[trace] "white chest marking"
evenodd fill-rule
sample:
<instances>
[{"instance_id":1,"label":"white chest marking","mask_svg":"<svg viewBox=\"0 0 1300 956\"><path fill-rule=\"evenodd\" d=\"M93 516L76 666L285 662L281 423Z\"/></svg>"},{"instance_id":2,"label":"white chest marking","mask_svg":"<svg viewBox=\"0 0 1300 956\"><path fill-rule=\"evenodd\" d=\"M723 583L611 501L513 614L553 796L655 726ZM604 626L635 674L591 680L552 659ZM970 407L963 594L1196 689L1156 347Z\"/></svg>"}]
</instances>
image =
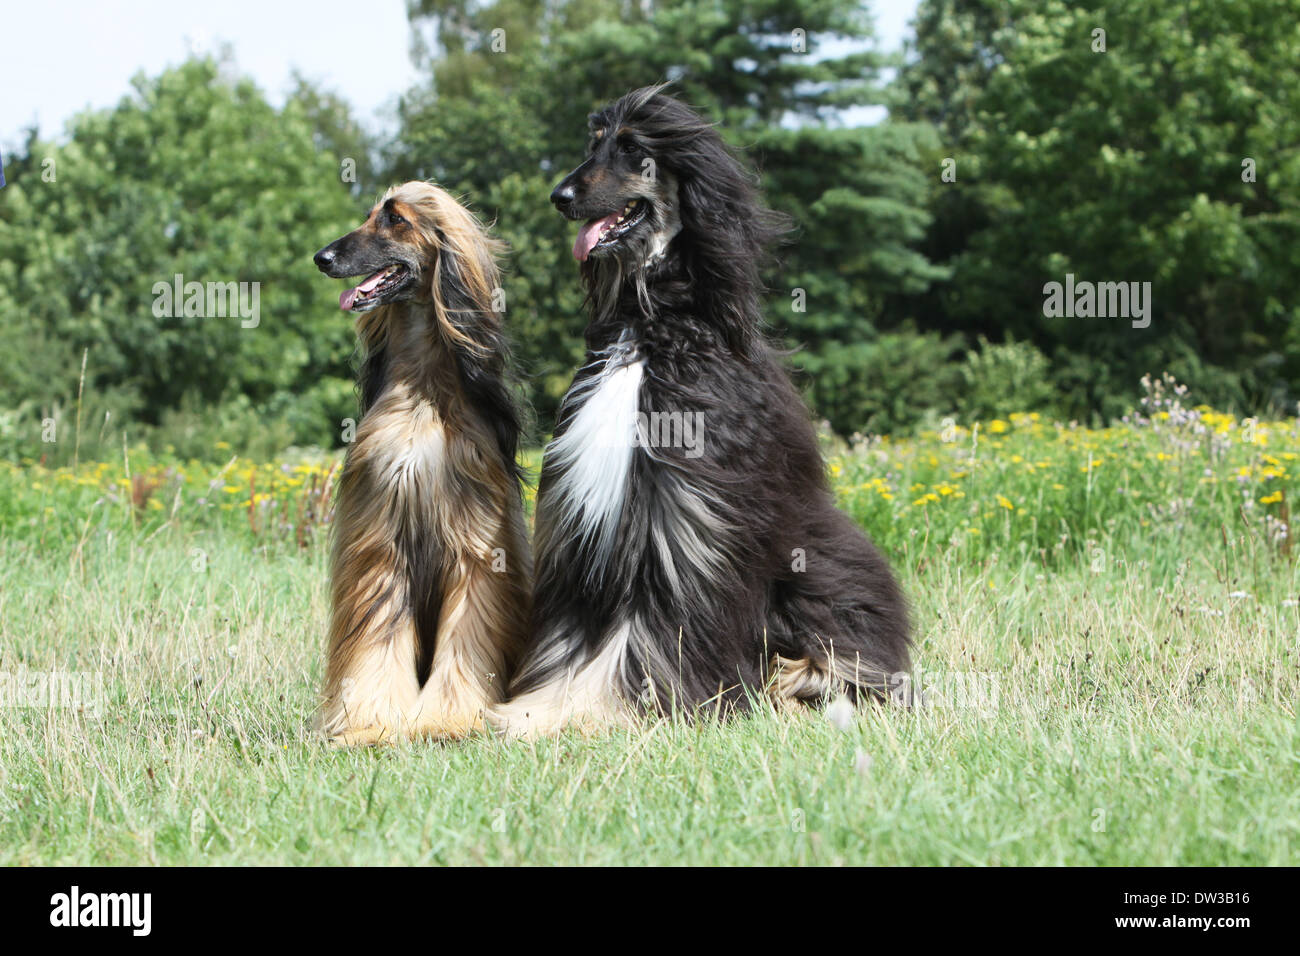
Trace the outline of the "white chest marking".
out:
<instances>
[{"instance_id":1,"label":"white chest marking","mask_svg":"<svg viewBox=\"0 0 1300 956\"><path fill-rule=\"evenodd\" d=\"M627 349L615 349L605 360L605 368L569 395L569 402L582 402L565 432L551 443L546 453L557 466L554 503L561 521L582 538L594 540L598 557L603 561L610 552L626 492L628 476L636 444L639 393L644 371L644 362L629 358Z\"/></svg>"}]
</instances>

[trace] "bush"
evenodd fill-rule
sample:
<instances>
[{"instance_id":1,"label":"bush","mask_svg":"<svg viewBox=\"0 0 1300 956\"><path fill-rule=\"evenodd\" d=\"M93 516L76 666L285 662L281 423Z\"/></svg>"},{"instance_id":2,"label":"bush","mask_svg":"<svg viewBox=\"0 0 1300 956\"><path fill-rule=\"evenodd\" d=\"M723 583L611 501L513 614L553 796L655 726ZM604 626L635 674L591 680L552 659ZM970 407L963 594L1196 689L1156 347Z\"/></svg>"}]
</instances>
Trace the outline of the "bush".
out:
<instances>
[{"instance_id":1,"label":"bush","mask_svg":"<svg viewBox=\"0 0 1300 956\"><path fill-rule=\"evenodd\" d=\"M963 387L958 409L964 421L993 419L1011 411L1027 412L1032 411L1055 414L1058 396L1051 379L1050 364L1046 356L1030 343L1013 341L1010 337L1002 344L995 344L980 336L979 349L968 351L958 370Z\"/></svg>"},{"instance_id":2,"label":"bush","mask_svg":"<svg viewBox=\"0 0 1300 956\"><path fill-rule=\"evenodd\" d=\"M793 364L807 375L809 401L838 434L846 436L858 432L879 434L904 431L925 419L955 411L961 377L955 360L961 355L961 337L906 329L880 334L870 341L835 347L819 355L796 353Z\"/></svg>"}]
</instances>

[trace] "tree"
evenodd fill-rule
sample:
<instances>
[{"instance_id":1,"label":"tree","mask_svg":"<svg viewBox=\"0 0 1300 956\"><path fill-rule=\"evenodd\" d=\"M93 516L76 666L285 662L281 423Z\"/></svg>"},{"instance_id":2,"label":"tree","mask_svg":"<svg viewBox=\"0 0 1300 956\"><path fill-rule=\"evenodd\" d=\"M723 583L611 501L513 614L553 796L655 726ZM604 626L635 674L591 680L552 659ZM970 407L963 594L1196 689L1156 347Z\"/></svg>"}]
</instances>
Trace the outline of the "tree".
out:
<instances>
[{"instance_id":1,"label":"tree","mask_svg":"<svg viewBox=\"0 0 1300 956\"><path fill-rule=\"evenodd\" d=\"M402 132L390 157L391 179L430 175L474 202L515 250L507 285L511 324L545 431L582 352L581 294L569 250L572 228L552 212L546 198L557 179L580 160L587 113L632 88L668 79L672 92L720 122L723 134L761 168L770 203L792 216L796 242L782 251L783 264L770 274L772 328L807 350L796 361L828 372L823 380L862 384L857 349L907 317L886 306L944 276L912 248L925 235L927 185L914 160L927 131L914 124L852 129L839 124L840 109L880 102L882 56L872 49L870 20L860 4L843 0L732 0L705 6L677 0L650 5L597 0L500 0L486 5L458 0L418 0L411 5L418 61L429 65L428 78L401 103ZM856 431L878 410L861 404L869 389L813 385L812 399L841 431ZM803 290L802 312L791 307L796 290Z\"/></svg>"},{"instance_id":2,"label":"tree","mask_svg":"<svg viewBox=\"0 0 1300 956\"><path fill-rule=\"evenodd\" d=\"M1142 373L1170 370L1209 400L1243 409L1292 404L1300 391L1300 325L1293 279L1300 254L1296 198L1300 193L1300 81L1292 66L1300 49L1295 0L1190 1L1174 5L1151 0L1114 0L1077 4L1054 0L924 0L919 10L914 55L900 77L896 106L910 119L935 123L941 135L940 155L956 158L958 180L935 191L934 226L925 250L954 273L920 309L926 326L1031 340L1052 358L1054 378L1073 414L1115 415L1125 409ZM1045 318L1043 285L1069 274L1088 281L1150 281L1154 306L1149 328L1137 329L1123 319Z\"/></svg>"},{"instance_id":3,"label":"tree","mask_svg":"<svg viewBox=\"0 0 1300 956\"><path fill-rule=\"evenodd\" d=\"M34 359L10 352L0 385L0 406L26 408L32 416L22 434L35 440L37 410L69 405L76 395L83 349L89 349L85 394L119 420L156 424L181 407L241 408L264 426L270 417L289 420L291 440L334 444L340 419L353 409L348 361L353 348L351 322L336 307L337 288L319 275L310 258L316 249L356 224L359 208L339 175L339 158L320 149L302 87L281 111L273 108L251 82L234 74L229 61L195 58L154 78L136 77L133 92L112 109L81 114L71 122L63 145L31 138L12 168L0 222L0 324L20 331ZM243 283L245 313L204 296L202 315L188 314L182 302L160 303L161 288L174 286L178 274L184 283ZM227 418L228 440L237 446L244 438Z\"/></svg>"}]
</instances>

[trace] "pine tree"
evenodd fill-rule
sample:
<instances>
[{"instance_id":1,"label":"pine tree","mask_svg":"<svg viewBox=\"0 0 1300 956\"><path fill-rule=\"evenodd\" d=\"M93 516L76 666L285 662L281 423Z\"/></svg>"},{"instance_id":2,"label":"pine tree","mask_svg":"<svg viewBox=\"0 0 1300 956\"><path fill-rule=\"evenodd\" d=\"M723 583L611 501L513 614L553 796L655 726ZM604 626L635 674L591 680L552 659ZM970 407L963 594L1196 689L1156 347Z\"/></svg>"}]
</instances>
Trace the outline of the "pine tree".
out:
<instances>
[{"instance_id":1,"label":"pine tree","mask_svg":"<svg viewBox=\"0 0 1300 956\"><path fill-rule=\"evenodd\" d=\"M427 80L401 103L402 131L390 161L394 177L428 175L461 192L492 219L515 252L507 289L510 322L526 368L540 383L533 396L544 430L550 427L556 404L581 356L581 298L569 252L572 227L552 212L546 198L555 181L581 159L587 113L632 88L669 80L670 91L720 123L723 135L761 169L769 203L791 216L798 228L769 277L772 329L803 349L795 362L814 371L811 394L818 411L846 433L875 422L894 425L892 414L883 417L867 381L888 361L878 335L907 317L887 307L944 275L912 248L925 233L927 183L916 162L926 131L916 125L847 126L842 111L881 103L880 71L887 60L872 48L871 22L861 4L844 0L725 0L721 3L499 0L491 4L421 0L412 9L416 54L428 70Z\"/></svg>"}]
</instances>

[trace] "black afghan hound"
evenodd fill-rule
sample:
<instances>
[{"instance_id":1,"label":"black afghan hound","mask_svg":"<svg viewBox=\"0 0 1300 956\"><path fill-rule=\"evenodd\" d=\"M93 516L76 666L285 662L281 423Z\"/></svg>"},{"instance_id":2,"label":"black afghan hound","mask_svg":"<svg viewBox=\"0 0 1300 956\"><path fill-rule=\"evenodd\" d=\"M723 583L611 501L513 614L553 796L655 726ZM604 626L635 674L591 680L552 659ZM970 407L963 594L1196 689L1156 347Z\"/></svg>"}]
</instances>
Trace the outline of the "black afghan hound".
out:
<instances>
[{"instance_id":1,"label":"black afghan hound","mask_svg":"<svg viewBox=\"0 0 1300 956\"><path fill-rule=\"evenodd\" d=\"M588 291L587 359L562 404L554 439L547 449L538 498L535 544L537 561L530 643L510 686L510 701L492 710L493 722L513 735L545 734L570 723L585 727L625 720L640 709L731 712L764 690L780 703L815 702L843 692L855 700L886 693L892 675L909 668L907 607L884 558L832 501L810 416L761 328L759 275L766 249L781 232L780 219L759 204L754 177L700 115L653 87L632 92L590 118L589 156L553 190L552 201L569 220L584 220L573 249Z\"/></svg>"}]
</instances>

